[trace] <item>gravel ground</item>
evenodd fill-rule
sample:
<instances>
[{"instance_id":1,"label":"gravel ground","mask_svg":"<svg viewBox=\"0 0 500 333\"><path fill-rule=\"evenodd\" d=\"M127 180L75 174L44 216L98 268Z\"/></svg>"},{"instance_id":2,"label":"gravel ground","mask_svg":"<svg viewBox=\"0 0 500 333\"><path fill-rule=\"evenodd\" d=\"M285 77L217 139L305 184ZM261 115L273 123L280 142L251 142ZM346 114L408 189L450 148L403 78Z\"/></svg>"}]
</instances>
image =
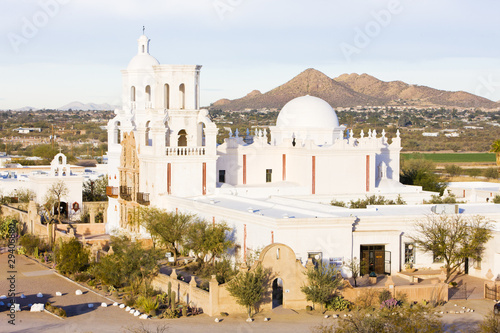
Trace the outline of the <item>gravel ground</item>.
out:
<instances>
[{"instance_id":1,"label":"gravel ground","mask_svg":"<svg viewBox=\"0 0 500 333\"><path fill-rule=\"evenodd\" d=\"M322 323L333 323L335 319L324 319L320 314L302 311L297 312L285 309L272 312L257 314L253 323L245 323L245 315L230 315L217 324L213 318L206 315L170 320L142 320L117 307L111 306L113 300L93 292L57 274L52 270L21 255L16 255L16 295L23 311L16 313L15 326L8 324L7 307L0 307L0 332L131 332L143 326L155 332L161 332L163 327L165 332L275 332L279 333L302 332L310 332L312 327ZM459 329L467 332L481 321L484 315L492 311L493 302L484 300L458 300L449 302L444 306L436 309L436 311L461 311L463 307L474 309L474 313L452 314L443 314L441 319L451 333ZM64 307L69 318L62 320L48 313L29 313L28 303L44 303L48 301L54 302L54 305ZM7 268L7 254L0 254L0 295L7 295L9 287ZM74 295L77 289L82 290L83 295ZM99 306L103 302L109 304L106 308ZM44 295L41 299L35 296L40 292ZM57 297L55 292L61 292L64 296ZM92 309L88 307L88 303L95 305ZM270 321L264 322L265 317L270 317ZM21 293L25 295L25 299L20 298Z\"/></svg>"}]
</instances>

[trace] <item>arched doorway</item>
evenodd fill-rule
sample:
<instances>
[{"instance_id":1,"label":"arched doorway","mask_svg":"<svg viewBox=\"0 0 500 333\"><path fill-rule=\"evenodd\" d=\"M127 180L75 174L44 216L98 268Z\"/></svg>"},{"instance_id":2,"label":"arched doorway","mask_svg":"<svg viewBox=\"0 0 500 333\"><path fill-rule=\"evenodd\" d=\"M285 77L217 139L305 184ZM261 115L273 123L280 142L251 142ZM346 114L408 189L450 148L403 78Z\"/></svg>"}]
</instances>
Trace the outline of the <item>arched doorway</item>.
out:
<instances>
[{"instance_id":1,"label":"arched doorway","mask_svg":"<svg viewBox=\"0 0 500 333\"><path fill-rule=\"evenodd\" d=\"M273 280L272 287L272 307L273 309L279 306L283 306L283 282L281 278L277 278Z\"/></svg>"},{"instance_id":2,"label":"arched doorway","mask_svg":"<svg viewBox=\"0 0 500 333\"><path fill-rule=\"evenodd\" d=\"M59 216L57 215L61 215L61 219L66 218L68 218L68 205L66 202L62 202L61 200L59 207L59 212L56 204L54 207L54 215Z\"/></svg>"}]
</instances>

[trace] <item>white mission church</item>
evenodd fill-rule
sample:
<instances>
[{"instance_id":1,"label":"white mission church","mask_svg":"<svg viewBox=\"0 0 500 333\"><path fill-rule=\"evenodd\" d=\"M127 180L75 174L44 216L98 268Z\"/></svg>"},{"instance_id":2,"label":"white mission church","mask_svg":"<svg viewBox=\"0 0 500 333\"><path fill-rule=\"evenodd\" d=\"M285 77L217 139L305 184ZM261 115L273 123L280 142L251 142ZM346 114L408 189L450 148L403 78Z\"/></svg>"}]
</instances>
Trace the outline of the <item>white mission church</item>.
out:
<instances>
[{"instance_id":1,"label":"white mission church","mask_svg":"<svg viewBox=\"0 0 500 333\"><path fill-rule=\"evenodd\" d=\"M375 273L391 273L400 271L407 262L419 267L440 267L442 263L434 263L432 254L419 253L408 238L413 222L424 219L436 206L419 204L432 193L422 191L420 187L402 185L399 181L401 140L398 133L389 139L384 132L353 133L340 124L333 108L319 97L304 96L293 99L282 108L275 126L270 127L270 137L264 128L242 134L234 133L219 146L216 141L218 129L208 116L208 111L200 108L200 65L161 65L149 52L149 39L143 35L138 39L138 51L122 74L123 105L108 125L109 201L106 230L109 234L124 230L146 238L145 230L139 230L130 223L142 205L149 205L173 211L188 212L214 222L224 221L235 230L234 238L239 246L236 256L243 257L274 242L289 245L303 263L311 256L336 265L351 258L366 258ZM469 274L490 279L500 276L500 217L499 204L461 204L457 210L462 214L483 215L494 221L497 228L481 263L470 263ZM347 201L375 194L394 200L399 194L409 204L402 206L375 206L364 209L349 209L328 205L332 199Z\"/></svg>"}]
</instances>

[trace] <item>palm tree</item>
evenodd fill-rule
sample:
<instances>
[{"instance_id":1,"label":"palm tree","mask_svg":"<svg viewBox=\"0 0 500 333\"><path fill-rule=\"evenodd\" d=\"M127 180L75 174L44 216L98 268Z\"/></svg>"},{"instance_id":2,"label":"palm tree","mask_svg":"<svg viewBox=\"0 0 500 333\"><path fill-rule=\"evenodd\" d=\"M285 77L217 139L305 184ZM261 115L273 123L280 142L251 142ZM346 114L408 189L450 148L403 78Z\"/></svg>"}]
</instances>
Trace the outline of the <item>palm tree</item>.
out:
<instances>
[{"instance_id":1,"label":"palm tree","mask_svg":"<svg viewBox=\"0 0 500 333\"><path fill-rule=\"evenodd\" d=\"M500 168L500 139L495 141L494 141L491 146L490 152L492 152L496 153L496 163Z\"/></svg>"}]
</instances>

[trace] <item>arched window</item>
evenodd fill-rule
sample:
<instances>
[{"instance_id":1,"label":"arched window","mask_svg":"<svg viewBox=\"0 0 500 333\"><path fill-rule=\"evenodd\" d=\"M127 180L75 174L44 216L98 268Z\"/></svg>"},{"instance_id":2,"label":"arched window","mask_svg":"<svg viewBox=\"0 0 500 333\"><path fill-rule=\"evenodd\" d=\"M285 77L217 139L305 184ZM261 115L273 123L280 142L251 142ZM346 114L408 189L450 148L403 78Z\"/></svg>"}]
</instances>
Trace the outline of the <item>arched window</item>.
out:
<instances>
[{"instance_id":1,"label":"arched window","mask_svg":"<svg viewBox=\"0 0 500 333\"><path fill-rule=\"evenodd\" d=\"M164 107L165 109L169 109L170 107L170 89L169 84L165 84L164 87Z\"/></svg>"},{"instance_id":2,"label":"arched window","mask_svg":"<svg viewBox=\"0 0 500 333\"><path fill-rule=\"evenodd\" d=\"M182 147L187 146L187 134L185 130L183 129L178 132L178 147Z\"/></svg>"},{"instance_id":3,"label":"arched window","mask_svg":"<svg viewBox=\"0 0 500 333\"><path fill-rule=\"evenodd\" d=\"M136 91L135 86L132 86L131 89L130 96L130 100L133 102L137 101L136 100Z\"/></svg>"},{"instance_id":4,"label":"arched window","mask_svg":"<svg viewBox=\"0 0 500 333\"><path fill-rule=\"evenodd\" d=\"M121 125L120 122L116 122L115 126L114 135L115 140L113 141L117 144L119 144L121 143L121 139L120 126Z\"/></svg>"},{"instance_id":5,"label":"arched window","mask_svg":"<svg viewBox=\"0 0 500 333\"><path fill-rule=\"evenodd\" d=\"M180 109L185 109L185 85L183 84L182 83L179 87L180 105Z\"/></svg>"},{"instance_id":6,"label":"arched window","mask_svg":"<svg viewBox=\"0 0 500 333\"><path fill-rule=\"evenodd\" d=\"M205 146L205 124L201 122L199 122L197 127L198 131L197 132L197 145L200 146Z\"/></svg>"},{"instance_id":7,"label":"arched window","mask_svg":"<svg viewBox=\"0 0 500 333\"><path fill-rule=\"evenodd\" d=\"M63 157L61 156L59 156L58 161L58 162L61 166L63 163Z\"/></svg>"},{"instance_id":8,"label":"arched window","mask_svg":"<svg viewBox=\"0 0 500 333\"><path fill-rule=\"evenodd\" d=\"M151 102L151 88L148 84L145 88L146 100L146 102Z\"/></svg>"},{"instance_id":9,"label":"arched window","mask_svg":"<svg viewBox=\"0 0 500 333\"><path fill-rule=\"evenodd\" d=\"M149 120L146 124L145 137L145 145L148 146L152 146L152 142L151 133L150 121Z\"/></svg>"}]
</instances>

